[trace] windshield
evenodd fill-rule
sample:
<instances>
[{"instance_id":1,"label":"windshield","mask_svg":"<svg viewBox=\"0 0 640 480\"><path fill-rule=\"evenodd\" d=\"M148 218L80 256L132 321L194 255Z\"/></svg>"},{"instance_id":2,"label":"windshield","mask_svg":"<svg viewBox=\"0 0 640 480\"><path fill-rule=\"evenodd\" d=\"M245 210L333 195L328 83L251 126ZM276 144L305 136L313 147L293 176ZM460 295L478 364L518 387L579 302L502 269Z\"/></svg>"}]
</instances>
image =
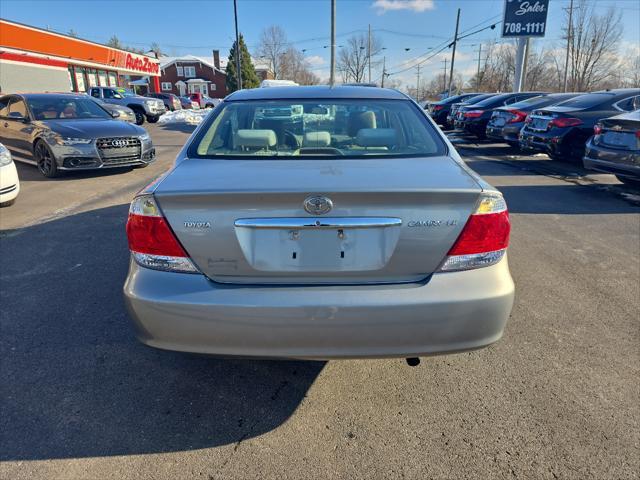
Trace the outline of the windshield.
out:
<instances>
[{"instance_id":1,"label":"windshield","mask_svg":"<svg viewBox=\"0 0 640 480\"><path fill-rule=\"evenodd\" d=\"M132 91L127 89L121 88L116 88L115 91L119 93L121 95L125 97L129 97L136 96L136 94Z\"/></svg>"},{"instance_id":2,"label":"windshield","mask_svg":"<svg viewBox=\"0 0 640 480\"><path fill-rule=\"evenodd\" d=\"M247 101L225 103L215 116L209 118L192 145L189 156L204 157L307 156L338 157L387 156L425 156L440 155L446 152L446 147L436 131L412 102L401 100L306 100Z\"/></svg>"},{"instance_id":3,"label":"windshield","mask_svg":"<svg viewBox=\"0 0 640 480\"><path fill-rule=\"evenodd\" d=\"M33 115L36 120L47 120L54 119L58 120L71 119L111 119L112 117L92 99L86 98L76 98L64 96L57 96L53 97L36 97L28 98L27 102Z\"/></svg>"},{"instance_id":4,"label":"windshield","mask_svg":"<svg viewBox=\"0 0 640 480\"><path fill-rule=\"evenodd\" d=\"M554 106L556 106L582 108L586 108L594 106L604 102L614 97L610 94L594 93L592 94L587 94L579 96L558 104Z\"/></svg>"}]
</instances>

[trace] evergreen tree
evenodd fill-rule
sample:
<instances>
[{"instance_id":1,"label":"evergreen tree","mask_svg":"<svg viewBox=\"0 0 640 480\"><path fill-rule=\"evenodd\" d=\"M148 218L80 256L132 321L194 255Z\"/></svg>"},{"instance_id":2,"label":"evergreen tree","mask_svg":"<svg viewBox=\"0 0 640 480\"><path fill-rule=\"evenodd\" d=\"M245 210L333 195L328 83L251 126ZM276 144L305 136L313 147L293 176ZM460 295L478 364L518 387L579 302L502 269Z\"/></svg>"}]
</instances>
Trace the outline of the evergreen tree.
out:
<instances>
[{"instance_id":1,"label":"evergreen tree","mask_svg":"<svg viewBox=\"0 0 640 480\"><path fill-rule=\"evenodd\" d=\"M258 87L260 82L250 56L242 35L239 36L241 59L241 71L242 85L243 89L254 88ZM235 41L230 51L226 68L226 84L228 92L232 92L238 90L238 85L236 67L236 43Z\"/></svg>"}]
</instances>

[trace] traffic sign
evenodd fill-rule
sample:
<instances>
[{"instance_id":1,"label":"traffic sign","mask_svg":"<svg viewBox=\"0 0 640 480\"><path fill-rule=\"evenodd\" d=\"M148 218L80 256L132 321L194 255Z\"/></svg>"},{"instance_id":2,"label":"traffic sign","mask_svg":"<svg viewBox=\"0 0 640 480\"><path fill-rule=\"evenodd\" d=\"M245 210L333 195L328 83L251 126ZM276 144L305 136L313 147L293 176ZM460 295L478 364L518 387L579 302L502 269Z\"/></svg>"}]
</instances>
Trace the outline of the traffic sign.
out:
<instances>
[{"instance_id":1,"label":"traffic sign","mask_svg":"<svg viewBox=\"0 0 640 480\"><path fill-rule=\"evenodd\" d=\"M546 28L547 17L549 0L505 0L502 28L502 37L544 37Z\"/></svg>"}]
</instances>

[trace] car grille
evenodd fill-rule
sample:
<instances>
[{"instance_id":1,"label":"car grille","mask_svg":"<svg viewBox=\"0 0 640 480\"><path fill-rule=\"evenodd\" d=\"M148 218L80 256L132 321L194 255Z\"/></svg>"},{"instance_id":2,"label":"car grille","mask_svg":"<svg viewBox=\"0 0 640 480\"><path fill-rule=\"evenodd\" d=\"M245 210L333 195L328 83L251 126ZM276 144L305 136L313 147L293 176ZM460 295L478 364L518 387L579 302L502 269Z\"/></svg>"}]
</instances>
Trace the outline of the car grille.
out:
<instances>
[{"instance_id":1,"label":"car grille","mask_svg":"<svg viewBox=\"0 0 640 480\"><path fill-rule=\"evenodd\" d=\"M139 139L135 137L116 137L112 138L101 138L96 141L97 148L103 163L110 165L127 163L140 160L141 154L141 143Z\"/></svg>"}]
</instances>

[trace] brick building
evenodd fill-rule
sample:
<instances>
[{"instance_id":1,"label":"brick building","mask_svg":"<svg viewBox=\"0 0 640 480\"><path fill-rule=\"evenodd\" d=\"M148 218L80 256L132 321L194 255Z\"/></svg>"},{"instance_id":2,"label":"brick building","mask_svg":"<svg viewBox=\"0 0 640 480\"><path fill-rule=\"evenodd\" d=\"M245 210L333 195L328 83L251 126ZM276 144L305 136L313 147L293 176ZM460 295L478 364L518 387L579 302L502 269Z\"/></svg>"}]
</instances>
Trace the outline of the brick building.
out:
<instances>
[{"instance_id":1,"label":"brick building","mask_svg":"<svg viewBox=\"0 0 640 480\"><path fill-rule=\"evenodd\" d=\"M211 58L199 57L191 55L186 55L178 57L160 57L160 92L171 93L182 96L191 93L201 93L212 98L223 98L227 95L226 84L226 74L220 66L219 52L215 49Z\"/></svg>"}]
</instances>

